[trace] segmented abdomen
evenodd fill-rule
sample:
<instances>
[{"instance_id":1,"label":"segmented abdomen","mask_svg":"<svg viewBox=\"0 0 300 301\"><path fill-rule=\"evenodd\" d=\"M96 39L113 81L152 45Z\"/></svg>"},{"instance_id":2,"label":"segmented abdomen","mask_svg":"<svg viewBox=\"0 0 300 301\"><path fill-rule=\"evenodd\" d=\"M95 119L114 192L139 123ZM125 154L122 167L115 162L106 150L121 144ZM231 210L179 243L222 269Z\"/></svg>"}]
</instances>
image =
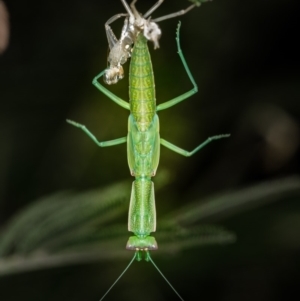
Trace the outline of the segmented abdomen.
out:
<instances>
[{"instance_id":1,"label":"segmented abdomen","mask_svg":"<svg viewBox=\"0 0 300 301\"><path fill-rule=\"evenodd\" d=\"M138 127L140 131L147 130L154 117L156 108L155 89L154 78L150 54L148 48L146 39L141 32L138 36L133 49L131 60L129 75L129 88L130 108L131 112L135 119Z\"/></svg>"}]
</instances>

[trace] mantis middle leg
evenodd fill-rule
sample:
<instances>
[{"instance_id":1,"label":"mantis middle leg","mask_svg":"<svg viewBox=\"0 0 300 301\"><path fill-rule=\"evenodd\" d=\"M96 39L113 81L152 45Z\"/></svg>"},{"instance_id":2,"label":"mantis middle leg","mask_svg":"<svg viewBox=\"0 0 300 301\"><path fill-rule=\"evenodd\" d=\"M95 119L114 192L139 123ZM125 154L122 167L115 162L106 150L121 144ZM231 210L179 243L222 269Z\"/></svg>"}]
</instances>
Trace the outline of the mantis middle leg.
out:
<instances>
[{"instance_id":1,"label":"mantis middle leg","mask_svg":"<svg viewBox=\"0 0 300 301\"><path fill-rule=\"evenodd\" d=\"M189 157L193 155L204 147L211 142L211 141L229 137L231 135L229 134L223 134L214 136L208 138L193 150L192 151L188 151L181 148L163 139L160 139L160 143L171 150L177 153L186 157Z\"/></svg>"},{"instance_id":2,"label":"mantis middle leg","mask_svg":"<svg viewBox=\"0 0 300 301\"><path fill-rule=\"evenodd\" d=\"M68 123L83 130L87 135L89 137L100 147L107 147L116 145L121 144L127 142L127 137L124 137L112 140L101 142L99 142L95 136L86 128L86 126L70 120L67 120Z\"/></svg>"}]
</instances>

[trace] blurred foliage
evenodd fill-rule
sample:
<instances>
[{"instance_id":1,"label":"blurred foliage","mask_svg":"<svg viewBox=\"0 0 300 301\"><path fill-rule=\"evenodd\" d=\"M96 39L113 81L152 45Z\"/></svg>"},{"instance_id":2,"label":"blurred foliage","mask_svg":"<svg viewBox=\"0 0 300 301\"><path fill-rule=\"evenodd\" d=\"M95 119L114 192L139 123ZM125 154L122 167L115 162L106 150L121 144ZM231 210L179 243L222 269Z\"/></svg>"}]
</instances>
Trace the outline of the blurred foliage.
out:
<instances>
[{"instance_id":1,"label":"blurred foliage","mask_svg":"<svg viewBox=\"0 0 300 301\"><path fill-rule=\"evenodd\" d=\"M0 275L8 274L32 269L43 268L55 265L75 264L82 261L108 260L114 260L120 257L128 258L128 252L123 252L127 236L125 215L128 211L128 203L130 187L130 182L122 182L105 188L77 194L69 192L55 194L37 201L24 210L11 221L1 235L0 248L0 255L2 259L0 263ZM188 222L183 219L176 223L176 217L163 218L156 236L161 245L159 253L172 253L199 245L217 243L227 243L235 240L235 235L218 226L204 225L185 228L184 224ZM162 172L158 178L158 189L162 186L169 177L167 172ZM189 214L192 210L186 210L182 207L183 213ZM116 223L121 215L123 223Z\"/></svg>"},{"instance_id":2,"label":"blurred foliage","mask_svg":"<svg viewBox=\"0 0 300 301\"><path fill-rule=\"evenodd\" d=\"M158 220L158 252L153 252L153 258L185 300L289 300L298 290L300 264L299 255L300 206L299 199L299 151L300 89L298 32L300 2L295 0L272 0L258 1L216 0L202 5L182 18L181 39L182 49L199 88L199 93L174 108L160 112L161 136L189 151L208 137L224 133L231 133L230 139L214 142L189 160L162 148L160 165L155 180ZM100 150L82 133L65 123L66 117L84 124L102 141L126 135L128 112L111 102L91 85L92 78L106 67L107 47L104 24L111 16L124 11L119 0L104 2L99 0L75 1L4 1L10 16L10 43L0 58L0 240L0 301L97 300L125 266L131 255L124 248L127 238L126 217L131 181L126 160L126 148L121 146ZM176 52L175 31L178 19L160 23L163 34L157 51L149 44L154 69L158 104L190 90L191 86ZM175 296L149 264L143 262L133 265L107 298L111 300L173 300ZM191 3L185 0L166 0L152 17L158 17L183 8ZM123 99L128 100L128 76L117 85L109 88ZM137 7L143 13L154 4L154 0L138 0ZM122 26L121 21L112 27L118 37ZM222 244L236 237L236 244ZM128 75L128 63L124 71Z\"/></svg>"},{"instance_id":3,"label":"blurred foliage","mask_svg":"<svg viewBox=\"0 0 300 301\"><path fill-rule=\"evenodd\" d=\"M80 264L94 264L98 262L128 259L129 252L124 250L126 240L128 236L126 229L126 214L128 210L128 202L131 183L127 181L110 185L105 188L80 193L68 192L62 192L37 200L14 217L0 233L0 277L7 279L11 276L57 268L71 267ZM231 192L209 197L203 200L195 200L160 218L157 232L155 236L159 244L159 251L152 252L154 256L175 255L186 250L214 244L222 245L234 242L236 237L233 233L216 224L230 217L285 199L298 198L300 193L300 177L293 177L259 184L239 191ZM284 223L280 222L283 227L276 237L270 240L291 250L300 247L300 238L297 233L288 239L284 233L295 226L299 227L300 221L299 216L287 222L282 208L281 215ZM159 191L172 180L172 175L163 169L157 179L156 189L160 195ZM152 298L162 295L157 287L146 294ZM102 275L107 275L112 267L108 266L100 271ZM184 269L185 264L181 262L176 262L177 269ZM143 291L138 286L135 293L143 295ZM27 296L24 300L32 300L32 292ZM207 224L207 220L213 221L215 224ZM202 256L204 260L210 257Z\"/></svg>"}]
</instances>

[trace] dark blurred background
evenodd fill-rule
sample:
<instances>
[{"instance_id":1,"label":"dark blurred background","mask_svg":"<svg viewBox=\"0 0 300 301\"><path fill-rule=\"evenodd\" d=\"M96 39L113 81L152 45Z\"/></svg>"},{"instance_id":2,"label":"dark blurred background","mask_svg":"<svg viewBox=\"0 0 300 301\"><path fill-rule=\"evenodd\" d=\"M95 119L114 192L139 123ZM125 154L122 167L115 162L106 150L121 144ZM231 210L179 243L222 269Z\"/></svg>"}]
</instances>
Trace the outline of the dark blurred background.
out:
<instances>
[{"instance_id":1,"label":"dark blurred background","mask_svg":"<svg viewBox=\"0 0 300 301\"><path fill-rule=\"evenodd\" d=\"M166 101L191 89L191 84L177 54L175 31L179 18L182 22L180 37L183 51L200 91L188 100L160 113L161 137L190 151L207 137L230 132L231 138L214 142L191 158L182 157L162 147L158 174L154 181L157 188L158 236L161 226L172 220L168 215L173 212L178 226L186 226L186 236L193 237L189 223L198 231L205 223L207 237L224 227L231 238L222 243L222 232L213 243L204 243L200 232L197 242L181 244L180 238L164 249L164 237L157 241L161 247L152 257L185 300L291 300L294 293L299 296L300 240L299 120L300 116L299 1L289 0L240 1L236 0L215 0L195 9L184 16L159 23L163 33L160 42L160 49L153 51L153 45L149 43L156 83L157 103ZM102 141L126 136L128 112L109 100L91 84L93 77L105 68L108 49L104 24L111 16L125 11L120 0L52 1L5 1L9 16L10 35L8 47L0 43L0 139L0 300L24 301L47 300L67 301L98 300L130 260L132 254L124 249L128 235L126 221L131 179L128 168L125 145L100 149L80 131L66 123L67 118L83 123ZM143 262L134 264L105 300L179 300L150 264ZM97 201L102 196L104 202L124 197L124 210L97 229L100 219L91 226L87 217L81 226L79 221L82 203L89 204L89 196ZM166 0L152 16L156 18L189 6L186 0ZM125 66L125 78L109 90L128 101L128 62ZM156 0L138 0L137 7L140 12L146 12ZM91 238L91 227L94 234L101 228L110 230L102 238ZM121 20L112 25L116 36L120 35L122 24ZM110 232L117 237L116 244L106 245ZM62 243L70 239L72 233L72 249ZM121 189L124 180L124 196L117 195ZM173 236L173 231L166 232L166 240ZM1 20L2 34L6 23ZM193 213L194 206L199 206L199 211ZM111 231L116 223L121 227ZM99 209L107 219L107 214Z\"/></svg>"}]
</instances>

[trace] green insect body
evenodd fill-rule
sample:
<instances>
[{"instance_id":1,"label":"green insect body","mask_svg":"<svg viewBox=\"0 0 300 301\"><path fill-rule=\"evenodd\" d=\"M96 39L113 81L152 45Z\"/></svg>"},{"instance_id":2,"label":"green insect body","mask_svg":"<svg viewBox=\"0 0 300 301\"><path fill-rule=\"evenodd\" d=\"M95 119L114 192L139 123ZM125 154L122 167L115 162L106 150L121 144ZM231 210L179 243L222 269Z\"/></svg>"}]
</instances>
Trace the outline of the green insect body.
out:
<instances>
[{"instance_id":1,"label":"green insect body","mask_svg":"<svg viewBox=\"0 0 300 301\"><path fill-rule=\"evenodd\" d=\"M154 185L151 179L155 174L158 166L160 150L159 121L156 111L156 104L154 78L151 60L146 38L140 33L135 43L130 64L129 81L130 114L128 124L127 152L128 156L128 162L131 173L136 178L133 183L130 202L128 224L128 230L136 235L129 238L126 248L133 250L153 250L157 249L157 243L150 233L156 231L156 215L154 191Z\"/></svg>"},{"instance_id":2,"label":"green insect body","mask_svg":"<svg viewBox=\"0 0 300 301\"><path fill-rule=\"evenodd\" d=\"M156 106L154 77L152 67L150 55L148 50L147 41L141 32L137 38L133 49L130 67L129 82L129 95L130 99L128 103L112 93L105 87L99 83L98 79L103 76L105 70L94 78L93 83L99 90L123 108L130 110L128 125L128 136L104 142L99 142L96 138L84 125L68 120L69 123L81 129L100 147L106 147L121 144L127 142L127 146L128 162L131 174L135 177L132 188L130 200L128 223L128 231L135 233L129 239L125 248L136 251L136 259L141 261L144 252L146 260L151 260L148 250L153 250L157 249L157 244L154 237L149 234L156 230L156 214L154 192L154 185L151 179L155 174L158 166L160 153L160 144L179 154L187 157L191 156L197 152L212 141L230 136L229 134L213 136L207 139L193 150L189 152L159 137L159 120L156 112L173 106L185 100L198 91L197 86L193 78L185 60L180 47L179 34L180 23L179 23L176 38L179 56L188 75L193 85L191 90L160 105Z\"/></svg>"},{"instance_id":3,"label":"green insect body","mask_svg":"<svg viewBox=\"0 0 300 301\"><path fill-rule=\"evenodd\" d=\"M146 40L142 33L139 34L135 42L131 59L129 77L129 103L115 95L105 87L99 83L98 79L105 74L105 70L94 78L93 83L102 93L106 95L113 101L124 108L130 110L128 122L128 135L124 137L108 141L99 142L95 136L83 125L67 119L67 122L81 129L100 147L106 147L121 144L127 142L127 150L128 162L131 174L135 179L132 185L128 217L128 230L134 234L130 237L125 248L135 251L135 255L125 269L102 298L102 300L127 270L134 260L143 260L150 261L178 296L183 301L181 297L157 267L151 257L149 251L157 249L157 244L155 238L150 234L156 231L156 214L154 190L154 185L151 179L156 173L159 161L160 153L160 144L179 154L188 157L194 154L212 141L231 136L227 134L210 137L190 152L180 148L164 139L160 138L159 133L159 119L156 111L163 110L173 106L185 100L198 91L197 86L193 78L182 53L180 46L179 35L180 23L179 23L176 37L178 53L188 76L193 86L191 90L160 105L156 106L154 77L151 60Z\"/></svg>"}]
</instances>

